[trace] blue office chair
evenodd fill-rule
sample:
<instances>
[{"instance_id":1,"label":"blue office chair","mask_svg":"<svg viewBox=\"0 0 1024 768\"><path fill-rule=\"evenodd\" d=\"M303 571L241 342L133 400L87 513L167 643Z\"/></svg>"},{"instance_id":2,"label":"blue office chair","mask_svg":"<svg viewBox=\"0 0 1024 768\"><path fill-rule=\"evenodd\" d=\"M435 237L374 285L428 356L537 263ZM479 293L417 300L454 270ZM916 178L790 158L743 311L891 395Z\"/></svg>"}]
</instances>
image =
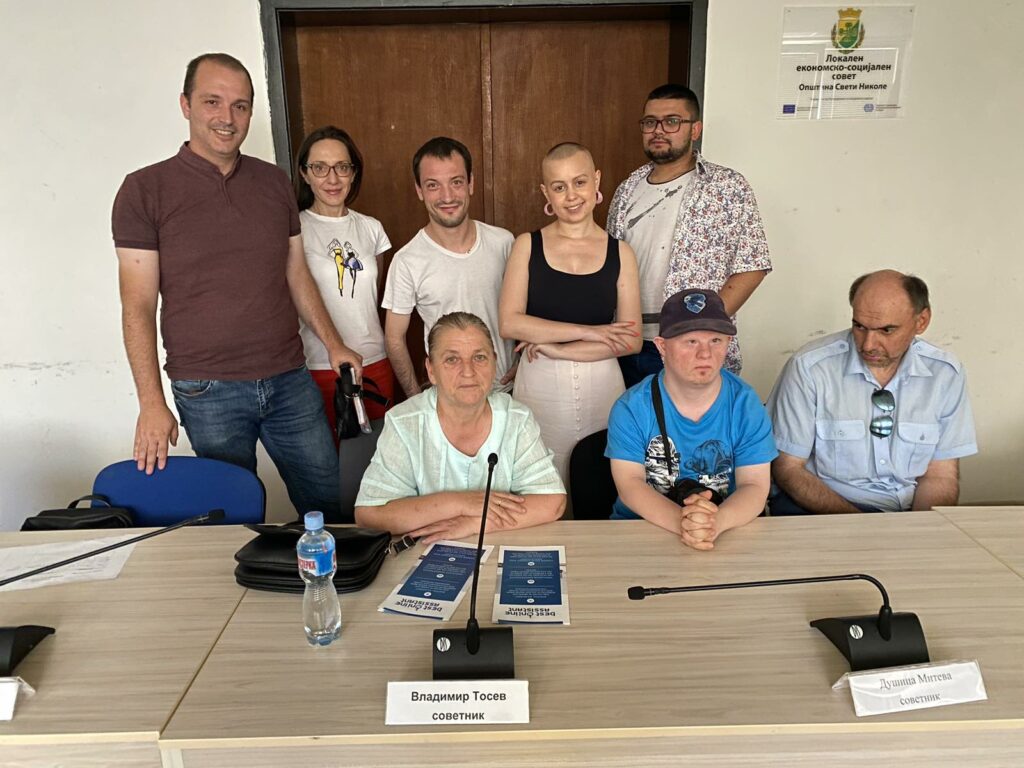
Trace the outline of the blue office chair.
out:
<instances>
[{"instance_id":1,"label":"blue office chair","mask_svg":"<svg viewBox=\"0 0 1024 768\"><path fill-rule=\"evenodd\" d=\"M223 524L262 523L265 519L266 499L265 488L258 477L246 469L222 461L188 456L168 457L165 468L148 475L137 469L136 461L128 460L109 465L99 472L94 482L93 493L106 496L113 507L124 507L132 510L136 527L163 527L214 509L224 509Z\"/></svg>"}]
</instances>

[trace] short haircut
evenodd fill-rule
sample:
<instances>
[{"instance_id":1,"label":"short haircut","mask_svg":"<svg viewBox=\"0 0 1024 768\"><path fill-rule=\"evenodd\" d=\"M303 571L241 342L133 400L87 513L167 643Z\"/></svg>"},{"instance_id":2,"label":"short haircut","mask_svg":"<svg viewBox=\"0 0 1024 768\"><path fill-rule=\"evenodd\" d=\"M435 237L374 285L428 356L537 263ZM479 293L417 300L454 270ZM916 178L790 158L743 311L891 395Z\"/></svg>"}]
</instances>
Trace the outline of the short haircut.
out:
<instances>
[{"instance_id":1,"label":"short haircut","mask_svg":"<svg viewBox=\"0 0 1024 768\"><path fill-rule=\"evenodd\" d=\"M226 53L205 53L192 59L187 65L182 93L188 101L190 101L196 75L199 65L205 61L209 61L246 74L250 87L250 101L254 100L254 91L252 78L246 67L236 58Z\"/></svg>"},{"instance_id":2,"label":"short haircut","mask_svg":"<svg viewBox=\"0 0 1024 768\"><path fill-rule=\"evenodd\" d=\"M570 141L566 141L555 145L548 150L543 160L561 160L572 156L580 152L587 154L593 162L593 155L588 148L580 143Z\"/></svg>"},{"instance_id":3,"label":"short haircut","mask_svg":"<svg viewBox=\"0 0 1024 768\"><path fill-rule=\"evenodd\" d=\"M682 100L688 103L693 111L695 118L699 119L701 115L699 99L693 90L684 85L673 83L669 83L660 86L651 91L648 95L646 101L659 99L676 100Z\"/></svg>"},{"instance_id":4,"label":"short haircut","mask_svg":"<svg viewBox=\"0 0 1024 768\"><path fill-rule=\"evenodd\" d=\"M440 159L450 158L454 154L459 154L464 161L468 178L472 178L472 160L471 155L467 147L459 141L446 137L434 137L418 149L414 156L412 163L414 176L417 186L421 183L419 169L423 157L432 157Z\"/></svg>"},{"instance_id":5,"label":"short haircut","mask_svg":"<svg viewBox=\"0 0 1024 768\"><path fill-rule=\"evenodd\" d=\"M304 139L297 156L293 182L299 210L305 210L313 205L315 198L310 186L303 177L301 172L306 164L312 146L319 141L327 139L337 140L346 146L355 169L349 192L344 201L346 206L350 205L357 197L361 186L363 162L362 156L353 140L347 132L332 125L328 125L314 130Z\"/></svg>"},{"instance_id":6,"label":"short haircut","mask_svg":"<svg viewBox=\"0 0 1024 768\"><path fill-rule=\"evenodd\" d=\"M930 309L929 291L925 282L920 278L913 275L901 274L901 284L910 301L915 314L919 314L926 309ZM854 280L850 287L848 297L851 307L858 291L864 282L875 273L869 273L860 276Z\"/></svg>"},{"instance_id":7,"label":"short haircut","mask_svg":"<svg viewBox=\"0 0 1024 768\"><path fill-rule=\"evenodd\" d=\"M427 340L427 351L429 357L433 357L436 341L441 332L451 329L458 330L466 330L473 328L480 330L488 340L492 354L496 354L493 339L490 331L484 321L476 315L468 312L456 311L441 316L430 329Z\"/></svg>"}]
</instances>

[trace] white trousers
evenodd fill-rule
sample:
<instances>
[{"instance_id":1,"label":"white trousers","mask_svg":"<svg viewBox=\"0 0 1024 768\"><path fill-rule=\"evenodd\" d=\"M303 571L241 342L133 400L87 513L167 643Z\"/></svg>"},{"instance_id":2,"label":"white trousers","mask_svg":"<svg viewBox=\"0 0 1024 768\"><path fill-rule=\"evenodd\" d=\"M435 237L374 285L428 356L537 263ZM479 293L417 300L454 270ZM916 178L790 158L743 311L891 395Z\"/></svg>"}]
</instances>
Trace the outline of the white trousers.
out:
<instances>
[{"instance_id":1,"label":"white trousers","mask_svg":"<svg viewBox=\"0 0 1024 768\"><path fill-rule=\"evenodd\" d=\"M570 453L578 441L591 434L607 428L610 409L619 396L625 391L620 368L616 359L587 362L563 361L541 357L529 363L524 355L520 363L514 383L513 397L530 408L539 424L543 441L546 447L553 451L555 467L569 491L568 465Z\"/></svg>"}]
</instances>

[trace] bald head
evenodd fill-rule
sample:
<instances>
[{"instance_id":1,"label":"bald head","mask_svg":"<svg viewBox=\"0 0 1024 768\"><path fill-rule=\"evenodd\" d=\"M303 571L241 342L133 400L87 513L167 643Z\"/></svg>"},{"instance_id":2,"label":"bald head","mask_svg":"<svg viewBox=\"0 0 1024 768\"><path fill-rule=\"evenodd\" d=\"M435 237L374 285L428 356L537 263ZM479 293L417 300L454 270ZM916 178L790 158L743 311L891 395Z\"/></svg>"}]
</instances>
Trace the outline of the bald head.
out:
<instances>
[{"instance_id":1,"label":"bald head","mask_svg":"<svg viewBox=\"0 0 1024 768\"><path fill-rule=\"evenodd\" d=\"M542 160L542 177L546 180L549 176L549 171L552 166L564 160L573 159L578 155L585 161L591 173L596 169L593 157L589 150L583 145L573 142L562 142L551 148Z\"/></svg>"},{"instance_id":2,"label":"bald head","mask_svg":"<svg viewBox=\"0 0 1024 768\"><path fill-rule=\"evenodd\" d=\"M913 275L909 275L893 270L881 270L875 272L862 275L853 282L849 290L849 301L852 307L858 294L861 289L868 289L885 293L896 292L903 292L916 314L930 308L928 287L922 279Z\"/></svg>"},{"instance_id":3,"label":"bald head","mask_svg":"<svg viewBox=\"0 0 1024 768\"><path fill-rule=\"evenodd\" d=\"M927 286L919 278L891 270L883 270L859 277L851 286L849 296L852 309L852 327L859 354L869 368L873 369L883 387L893 374L916 335L923 333L930 321L931 312L929 307Z\"/></svg>"}]
</instances>

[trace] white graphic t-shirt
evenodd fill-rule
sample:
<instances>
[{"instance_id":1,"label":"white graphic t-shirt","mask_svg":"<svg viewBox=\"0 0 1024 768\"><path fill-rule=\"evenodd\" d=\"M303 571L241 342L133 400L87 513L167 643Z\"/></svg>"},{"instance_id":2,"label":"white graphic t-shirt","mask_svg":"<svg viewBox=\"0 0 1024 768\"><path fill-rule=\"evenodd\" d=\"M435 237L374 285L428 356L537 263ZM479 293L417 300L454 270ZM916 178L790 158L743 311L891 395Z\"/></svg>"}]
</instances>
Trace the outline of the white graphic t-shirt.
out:
<instances>
[{"instance_id":1,"label":"white graphic t-shirt","mask_svg":"<svg viewBox=\"0 0 1024 768\"><path fill-rule=\"evenodd\" d=\"M383 332L378 315L378 256L390 248L391 244L378 220L349 209L344 217L326 217L305 209L300 214L304 250L307 263L328 312L346 344L362 356L364 366L386 358ZM300 321L300 331L308 368L312 370L330 370L330 364L326 348L313 331Z\"/></svg>"},{"instance_id":2,"label":"white graphic t-shirt","mask_svg":"<svg viewBox=\"0 0 1024 768\"><path fill-rule=\"evenodd\" d=\"M624 240L634 249L638 262L642 314L659 314L665 299L664 290L672 250L673 236L683 196L694 175L691 171L674 180L658 184L652 184L646 179L640 182L626 212ZM647 323L643 329L643 338L650 341L658 334L658 323Z\"/></svg>"}]
</instances>

